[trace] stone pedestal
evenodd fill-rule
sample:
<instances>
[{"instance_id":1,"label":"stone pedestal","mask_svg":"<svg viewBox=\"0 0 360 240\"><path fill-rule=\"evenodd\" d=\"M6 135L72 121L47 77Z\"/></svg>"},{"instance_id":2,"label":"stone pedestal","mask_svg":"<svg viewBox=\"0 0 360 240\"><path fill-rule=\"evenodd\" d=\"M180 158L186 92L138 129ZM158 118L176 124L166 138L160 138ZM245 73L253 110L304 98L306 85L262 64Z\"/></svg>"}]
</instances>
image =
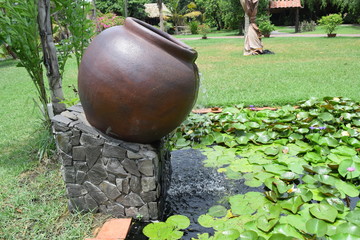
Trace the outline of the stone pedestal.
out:
<instances>
[{"instance_id":1,"label":"stone pedestal","mask_svg":"<svg viewBox=\"0 0 360 240\"><path fill-rule=\"evenodd\" d=\"M81 105L76 105L59 115L52 118L53 129L56 140L57 149L62 166L61 170L66 186L66 190L69 200L69 210L101 212L116 217L139 217L146 221L152 219L160 219L161 215L162 201L166 186L162 184L164 176L162 171L169 168L165 166L169 159L169 153L160 142L155 144L139 144L126 142L112 138L98 131L88 123L82 109Z\"/></svg>"}]
</instances>

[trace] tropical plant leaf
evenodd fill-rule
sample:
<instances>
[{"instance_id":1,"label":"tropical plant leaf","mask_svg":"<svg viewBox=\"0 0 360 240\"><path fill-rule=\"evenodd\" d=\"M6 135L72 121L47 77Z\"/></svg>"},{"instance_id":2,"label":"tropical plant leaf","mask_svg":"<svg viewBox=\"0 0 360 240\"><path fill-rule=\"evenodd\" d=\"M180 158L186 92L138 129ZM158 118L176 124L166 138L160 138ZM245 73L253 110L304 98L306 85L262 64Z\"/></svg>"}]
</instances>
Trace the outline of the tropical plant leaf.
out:
<instances>
[{"instance_id":1,"label":"tropical plant leaf","mask_svg":"<svg viewBox=\"0 0 360 240\"><path fill-rule=\"evenodd\" d=\"M209 209L207 214L213 217L224 217L227 213L227 209L223 206L220 205L216 205L214 206Z\"/></svg>"}]
</instances>

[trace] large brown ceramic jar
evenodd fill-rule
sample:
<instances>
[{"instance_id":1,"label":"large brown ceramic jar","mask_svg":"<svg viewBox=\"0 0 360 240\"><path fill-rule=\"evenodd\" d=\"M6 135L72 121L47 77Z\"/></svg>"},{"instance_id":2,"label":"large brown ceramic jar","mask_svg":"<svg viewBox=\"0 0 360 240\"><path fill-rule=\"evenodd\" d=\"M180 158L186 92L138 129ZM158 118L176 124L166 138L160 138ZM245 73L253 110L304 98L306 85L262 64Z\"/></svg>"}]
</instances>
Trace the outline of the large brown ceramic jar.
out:
<instances>
[{"instance_id":1,"label":"large brown ceramic jar","mask_svg":"<svg viewBox=\"0 0 360 240\"><path fill-rule=\"evenodd\" d=\"M196 100L199 82L197 67L194 63L197 57L197 52L188 46L165 33L139 20L132 18L127 18L124 25L110 28L104 31L95 38L84 54L79 70L78 83L80 99L89 123L98 129L105 133L126 141L144 143L150 143L163 137L177 127L187 116L191 110Z\"/></svg>"}]
</instances>

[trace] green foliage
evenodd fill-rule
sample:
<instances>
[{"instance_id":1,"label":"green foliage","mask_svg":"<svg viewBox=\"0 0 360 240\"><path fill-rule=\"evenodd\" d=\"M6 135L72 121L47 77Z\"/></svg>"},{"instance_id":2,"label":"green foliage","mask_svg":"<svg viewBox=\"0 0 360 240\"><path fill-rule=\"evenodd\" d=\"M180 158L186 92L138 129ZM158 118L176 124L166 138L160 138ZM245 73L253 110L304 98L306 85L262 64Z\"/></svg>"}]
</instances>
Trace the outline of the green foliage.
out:
<instances>
[{"instance_id":1,"label":"green foliage","mask_svg":"<svg viewBox=\"0 0 360 240\"><path fill-rule=\"evenodd\" d=\"M342 239L356 239L359 234L359 207L350 208L349 197L355 201L359 201L359 181L360 158L358 154L358 142L360 134L357 130L360 110L359 103L343 98L327 97L321 100L314 98L299 102L297 108L285 106L275 111L267 110L255 111L254 107L246 108L241 105L225 108L218 114L209 113L205 115L193 114L177 130L175 143L181 143L181 147L188 146L200 148L207 157L203 164L208 167L214 167L231 179L244 179L247 186L254 187L266 186L265 193L251 192L228 197L230 208L217 205L209 209L208 213L200 216L198 221L202 226L216 229L214 236L200 234L197 239L221 239L225 233L233 234L234 238L223 239L235 239L242 235L246 239L285 239L289 237L299 239Z\"/></svg>"},{"instance_id":2,"label":"green foliage","mask_svg":"<svg viewBox=\"0 0 360 240\"><path fill-rule=\"evenodd\" d=\"M190 226L190 221L187 217L180 215L175 215L170 217L164 222L158 222L152 223L146 226L143 230L144 235L148 237L149 237L150 240L172 240L181 239L184 233L178 230L185 229Z\"/></svg>"},{"instance_id":3,"label":"green foliage","mask_svg":"<svg viewBox=\"0 0 360 240\"><path fill-rule=\"evenodd\" d=\"M25 67L35 86L40 103L44 112L44 116L47 121L49 121L47 110L48 98L46 91L46 88L43 75L42 63L42 57L40 54L41 50L37 20L37 0L31 0L21 1L15 3L9 0L2 0L0 3L0 24L1 34L0 39L8 44L14 51L17 55L20 61L18 65L20 67Z\"/></svg>"},{"instance_id":4,"label":"green foliage","mask_svg":"<svg viewBox=\"0 0 360 240\"><path fill-rule=\"evenodd\" d=\"M275 30L275 26L271 23L270 18L270 16L264 16L266 15L262 16L257 19L258 25L260 32L264 35L268 35L273 31Z\"/></svg>"},{"instance_id":5,"label":"green foliage","mask_svg":"<svg viewBox=\"0 0 360 240\"><path fill-rule=\"evenodd\" d=\"M336 30L337 26L341 24L342 22L342 18L341 14L331 14L327 16L324 16L319 20L319 24L324 26L325 30L327 34L331 34Z\"/></svg>"},{"instance_id":6,"label":"green foliage","mask_svg":"<svg viewBox=\"0 0 360 240\"><path fill-rule=\"evenodd\" d=\"M211 31L210 27L206 24L202 24L198 26L198 30L200 34L201 34L203 38L206 38L208 33L212 32Z\"/></svg>"},{"instance_id":7,"label":"green foliage","mask_svg":"<svg viewBox=\"0 0 360 240\"><path fill-rule=\"evenodd\" d=\"M190 28L191 34L198 34L198 30L199 22L197 21L192 21L188 23L188 24Z\"/></svg>"}]
</instances>

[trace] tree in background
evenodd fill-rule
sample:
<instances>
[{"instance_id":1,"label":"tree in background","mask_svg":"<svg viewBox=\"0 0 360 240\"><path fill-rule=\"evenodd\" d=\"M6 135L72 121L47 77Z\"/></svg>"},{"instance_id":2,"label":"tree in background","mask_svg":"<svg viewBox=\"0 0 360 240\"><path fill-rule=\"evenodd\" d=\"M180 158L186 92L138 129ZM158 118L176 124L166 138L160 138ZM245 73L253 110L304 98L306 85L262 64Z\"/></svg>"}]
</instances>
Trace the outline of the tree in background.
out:
<instances>
[{"instance_id":1,"label":"tree in background","mask_svg":"<svg viewBox=\"0 0 360 240\"><path fill-rule=\"evenodd\" d=\"M111 12L121 16L127 16L137 18L143 20L144 20L146 16L144 3L148 3L152 1L148 0L95 0L96 7L100 12L105 13L109 13Z\"/></svg>"}]
</instances>

